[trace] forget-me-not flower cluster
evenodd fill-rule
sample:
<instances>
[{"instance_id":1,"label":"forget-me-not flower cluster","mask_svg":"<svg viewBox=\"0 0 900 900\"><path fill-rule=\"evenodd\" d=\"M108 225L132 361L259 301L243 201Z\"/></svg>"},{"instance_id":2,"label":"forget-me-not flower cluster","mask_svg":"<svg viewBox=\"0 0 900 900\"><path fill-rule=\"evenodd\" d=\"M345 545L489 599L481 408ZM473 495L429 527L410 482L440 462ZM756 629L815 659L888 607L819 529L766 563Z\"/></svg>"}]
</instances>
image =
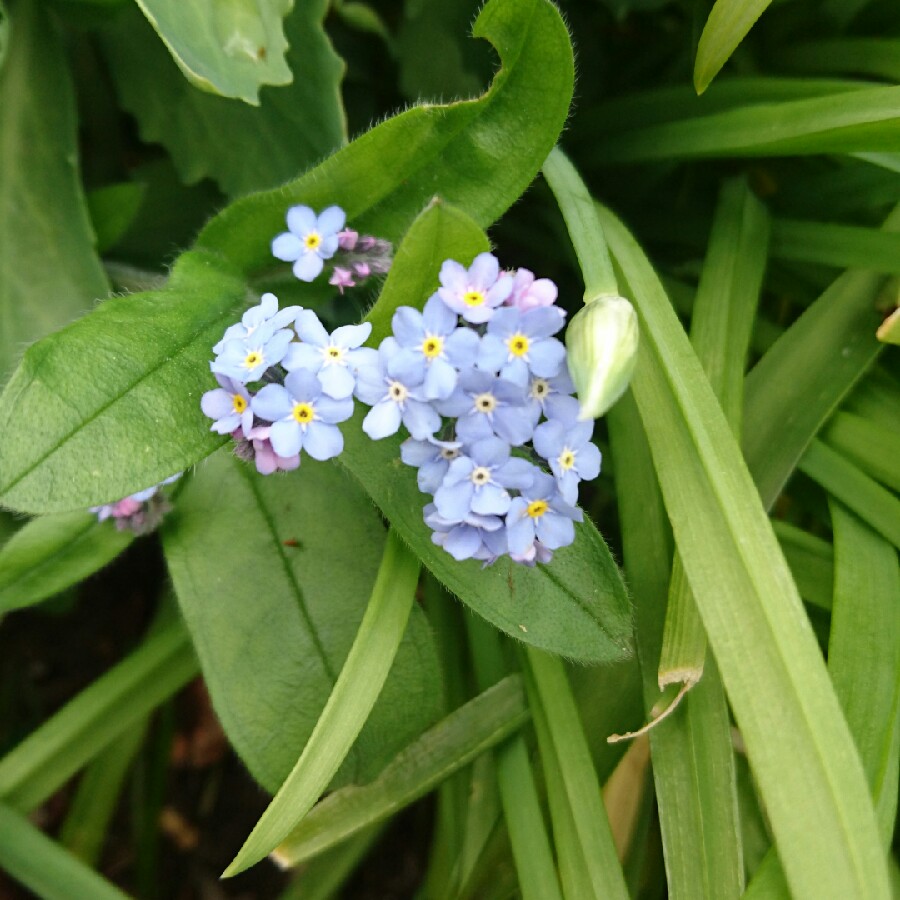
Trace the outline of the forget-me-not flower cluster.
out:
<instances>
[{"instance_id":1,"label":"forget-me-not flower cluster","mask_svg":"<svg viewBox=\"0 0 900 900\"><path fill-rule=\"evenodd\" d=\"M577 421L579 407L567 369L565 348L556 336L565 323L565 312L555 304L557 288L549 279L536 279L531 271L502 272L494 255L482 252L468 268L453 260L443 262L439 288L421 311L401 306L392 317L393 334L382 341L376 359L358 369L355 395L371 408L362 425L371 439L385 438L405 427L411 436L401 445L401 459L418 470L418 487L434 499L422 511L434 541L458 560L473 558L489 563L504 555L521 564L548 563L554 551L574 541L574 524L583 517L577 505L578 482L598 476L601 452L590 441L592 424Z\"/></svg>"}]
</instances>

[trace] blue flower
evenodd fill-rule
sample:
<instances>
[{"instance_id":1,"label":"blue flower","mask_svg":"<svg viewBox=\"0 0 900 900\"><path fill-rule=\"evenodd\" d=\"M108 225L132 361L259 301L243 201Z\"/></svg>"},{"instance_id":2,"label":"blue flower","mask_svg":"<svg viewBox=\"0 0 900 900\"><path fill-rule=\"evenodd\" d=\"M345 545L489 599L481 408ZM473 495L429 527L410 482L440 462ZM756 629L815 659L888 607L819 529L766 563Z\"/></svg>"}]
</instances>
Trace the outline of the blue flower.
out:
<instances>
[{"instance_id":1,"label":"blue flower","mask_svg":"<svg viewBox=\"0 0 900 900\"><path fill-rule=\"evenodd\" d=\"M439 274L441 286L436 294L449 308L473 324L481 324L490 320L496 307L500 306L511 294L513 286L512 276L500 272L497 257L485 252L478 255L468 270L455 260L445 260Z\"/></svg>"},{"instance_id":2,"label":"blue flower","mask_svg":"<svg viewBox=\"0 0 900 900\"><path fill-rule=\"evenodd\" d=\"M344 211L339 206L331 206L318 215L310 207L299 205L290 208L287 213L288 232L280 233L272 242L272 253L278 259L294 263L293 268L294 275L303 282L312 282L320 274L324 266L324 260L330 259L338 249L339 239L338 234L343 228L346 218Z\"/></svg>"},{"instance_id":3,"label":"blue flower","mask_svg":"<svg viewBox=\"0 0 900 900\"><path fill-rule=\"evenodd\" d=\"M451 463L442 484L434 494L434 502L440 518L452 522L463 522L470 514L503 516L509 509L512 499L507 489L525 489L532 483L536 469L532 463L520 458L511 458L509 445L500 439L494 437L476 442L469 448L466 456L462 456Z\"/></svg>"},{"instance_id":4,"label":"blue flower","mask_svg":"<svg viewBox=\"0 0 900 900\"><path fill-rule=\"evenodd\" d=\"M242 383L246 383L259 380L267 369L277 364L284 358L294 333L288 328L273 331L273 326L267 322L248 335L225 340L223 350L210 365L212 371L226 376Z\"/></svg>"},{"instance_id":5,"label":"blue flower","mask_svg":"<svg viewBox=\"0 0 900 900\"><path fill-rule=\"evenodd\" d=\"M578 406L566 418L547 421L538 426L534 431L533 445L538 454L547 460L556 479L560 493L567 503L576 504L578 496L578 485L581 480L592 480L599 475L601 464L601 454L598 448L590 442L593 429L593 420L577 421Z\"/></svg>"},{"instance_id":6,"label":"blue flower","mask_svg":"<svg viewBox=\"0 0 900 900\"><path fill-rule=\"evenodd\" d=\"M252 400L252 410L259 418L272 423L269 438L275 453L282 457L293 457L303 448L313 459L326 460L336 456L343 450L343 436L335 424L351 417L353 410L352 398L335 399L324 394L319 380L315 374L304 370L299 370L286 375L284 386L272 384L265 385Z\"/></svg>"},{"instance_id":7,"label":"blue flower","mask_svg":"<svg viewBox=\"0 0 900 900\"><path fill-rule=\"evenodd\" d=\"M495 516L486 516L470 515L465 522L459 523L445 521L439 514L434 504L427 504L423 511L425 523L432 529L432 543L442 547L458 561L472 558L482 560L489 564L508 551L506 533L502 519Z\"/></svg>"},{"instance_id":8,"label":"blue flower","mask_svg":"<svg viewBox=\"0 0 900 900\"><path fill-rule=\"evenodd\" d=\"M399 347L393 337L384 338L379 348L377 365L361 367L357 374L356 396L363 402L372 407L363 422L363 429L370 438L377 440L396 433L403 422L413 438L423 440L433 435L441 426L440 416L424 398L421 391L423 378L414 370L406 372L398 360Z\"/></svg>"},{"instance_id":9,"label":"blue flower","mask_svg":"<svg viewBox=\"0 0 900 900\"><path fill-rule=\"evenodd\" d=\"M409 438L400 445L401 457L403 462L418 469L417 480L419 488L423 493L434 494L443 480L452 461L460 456L461 443L457 442L441 441L431 438L424 440Z\"/></svg>"},{"instance_id":10,"label":"blue flower","mask_svg":"<svg viewBox=\"0 0 900 900\"><path fill-rule=\"evenodd\" d=\"M524 389L518 385L486 372L470 369L460 373L457 387L450 397L435 404L441 415L458 418L456 429L457 438L467 444L496 435L511 445L520 446L530 439L534 428L523 408L526 401Z\"/></svg>"},{"instance_id":11,"label":"blue flower","mask_svg":"<svg viewBox=\"0 0 900 900\"><path fill-rule=\"evenodd\" d=\"M569 375L567 366L564 362L558 375L551 378L532 377L527 394L527 406L528 414L533 426L537 424L542 415L548 419L578 416L579 406L577 399L571 396L574 392L574 386Z\"/></svg>"},{"instance_id":12,"label":"blue flower","mask_svg":"<svg viewBox=\"0 0 900 900\"><path fill-rule=\"evenodd\" d=\"M582 521L583 515L580 509L565 502L557 490L554 478L544 472L534 475L532 485L512 501L506 520L510 555L527 556L537 540L547 549L554 550L572 543L574 539L574 521Z\"/></svg>"},{"instance_id":13,"label":"blue flower","mask_svg":"<svg viewBox=\"0 0 900 900\"><path fill-rule=\"evenodd\" d=\"M213 348L213 353L220 354L229 340L250 338L258 329L265 328L271 334L292 324L297 315L302 309L298 306L289 306L279 312L278 307L278 299L273 293L267 292L261 296L259 305L251 308L243 314L241 322L230 326L225 332L223 337Z\"/></svg>"},{"instance_id":14,"label":"blue flower","mask_svg":"<svg viewBox=\"0 0 900 900\"><path fill-rule=\"evenodd\" d=\"M250 405L252 397L240 381L217 374L216 379L220 387L204 393L201 399L201 409L206 416L215 420L210 430L220 434L230 434L240 426L245 433L249 432L253 423L253 413Z\"/></svg>"},{"instance_id":15,"label":"blue flower","mask_svg":"<svg viewBox=\"0 0 900 900\"><path fill-rule=\"evenodd\" d=\"M355 372L363 365L377 365L377 355L374 349L360 347L370 335L372 326L368 323L338 327L330 336L312 309L299 312L296 322L297 333L302 342L291 344L282 362L284 368L290 371L301 369L317 373L325 393L332 397L340 399L352 396L356 381Z\"/></svg>"},{"instance_id":16,"label":"blue flower","mask_svg":"<svg viewBox=\"0 0 900 900\"><path fill-rule=\"evenodd\" d=\"M424 395L427 399L443 399L450 395L456 385L458 370L474 366L480 339L476 332L468 328L459 328L457 315L449 309L438 296L434 295L429 299L421 313L412 307L399 307L394 314L392 321L394 335L402 349L400 353L405 368L414 367L421 369Z\"/></svg>"},{"instance_id":17,"label":"blue flower","mask_svg":"<svg viewBox=\"0 0 900 900\"><path fill-rule=\"evenodd\" d=\"M542 307L523 312L513 307L506 307L496 311L487 326L487 333L482 339L478 355L478 367L486 371L498 373L505 379L527 386L532 375L548 379L557 375L565 358L565 347L561 342L552 337L565 324L556 307Z\"/></svg>"}]
</instances>

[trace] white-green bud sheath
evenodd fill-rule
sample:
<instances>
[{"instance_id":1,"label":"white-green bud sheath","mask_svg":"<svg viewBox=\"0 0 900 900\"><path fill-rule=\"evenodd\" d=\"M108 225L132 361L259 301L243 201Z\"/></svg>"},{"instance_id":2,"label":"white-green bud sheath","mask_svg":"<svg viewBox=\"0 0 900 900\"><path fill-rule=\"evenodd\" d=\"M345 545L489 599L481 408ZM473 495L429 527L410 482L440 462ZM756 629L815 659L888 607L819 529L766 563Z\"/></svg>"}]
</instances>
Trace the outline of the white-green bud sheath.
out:
<instances>
[{"instance_id":1,"label":"white-green bud sheath","mask_svg":"<svg viewBox=\"0 0 900 900\"><path fill-rule=\"evenodd\" d=\"M627 387L633 373L637 357L639 328L636 312L628 300L619 296L602 296L588 302L569 322L565 338L568 354L568 367L577 392L580 404L579 419L584 420L600 417L619 399Z\"/></svg>"}]
</instances>

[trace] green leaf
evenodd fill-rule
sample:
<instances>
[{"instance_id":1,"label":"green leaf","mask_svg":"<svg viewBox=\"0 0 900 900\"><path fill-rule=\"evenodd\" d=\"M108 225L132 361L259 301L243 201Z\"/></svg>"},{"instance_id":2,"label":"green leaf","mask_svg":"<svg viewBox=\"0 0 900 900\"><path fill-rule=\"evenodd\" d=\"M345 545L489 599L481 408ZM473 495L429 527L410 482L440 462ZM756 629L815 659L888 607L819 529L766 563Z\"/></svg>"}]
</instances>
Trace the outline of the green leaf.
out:
<instances>
[{"instance_id":1,"label":"green leaf","mask_svg":"<svg viewBox=\"0 0 900 900\"><path fill-rule=\"evenodd\" d=\"M298 865L367 828L384 820L434 789L438 784L519 729L529 718L520 675L505 678L446 717L399 754L376 780L366 785L346 787L333 793L319 803L273 854L273 860L285 867Z\"/></svg>"},{"instance_id":2,"label":"green leaf","mask_svg":"<svg viewBox=\"0 0 900 900\"><path fill-rule=\"evenodd\" d=\"M78 175L75 102L63 48L44 5L34 0L20 0L8 20L16 35L0 73L0 193L0 383L4 382L24 346L52 331L90 307L95 298L106 296L108 287L94 248L94 240Z\"/></svg>"},{"instance_id":3,"label":"green leaf","mask_svg":"<svg viewBox=\"0 0 900 900\"><path fill-rule=\"evenodd\" d=\"M823 74L836 73L871 76L893 82L900 82L900 40L889 38L855 38L843 37L839 39L816 40L785 47L779 55L779 64L790 70Z\"/></svg>"},{"instance_id":4,"label":"green leaf","mask_svg":"<svg viewBox=\"0 0 900 900\"><path fill-rule=\"evenodd\" d=\"M604 210L602 226L638 308L643 330L642 349L633 385L678 546L766 807L792 889L801 896L888 896L887 876L863 773L796 590L735 441L659 281L637 244L621 223Z\"/></svg>"},{"instance_id":5,"label":"green leaf","mask_svg":"<svg viewBox=\"0 0 900 900\"><path fill-rule=\"evenodd\" d=\"M87 203L96 236L98 252L104 253L115 246L133 223L144 199L146 185L140 182L125 181L93 190L87 196Z\"/></svg>"},{"instance_id":6,"label":"green leaf","mask_svg":"<svg viewBox=\"0 0 900 900\"><path fill-rule=\"evenodd\" d=\"M112 502L154 484L202 459L224 442L210 432L198 404L207 379L210 350L245 301L245 285L208 253L183 254L164 291L109 299L91 314L29 348L0 402L0 498L9 507L36 512L56 512Z\"/></svg>"},{"instance_id":7,"label":"green leaf","mask_svg":"<svg viewBox=\"0 0 900 900\"><path fill-rule=\"evenodd\" d=\"M121 553L134 539L132 532L116 530L111 521L100 523L92 513L75 512L37 518L24 525L0 551L0 614L37 603L79 582L104 566Z\"/></svg>"},{"instance_id":8,"label":"green leaf","mask_svg":"<svg viewBox=\"0 0 900 900\"><path fill-rule=\"evenodd\" d=\"M305 460L299 470L282 477L262 477L223 450L201 466L179 497L178 508L167 518L163 531L165 553L183 614L196 646L215 707L231 741L254 776L273 794L293 767L333 689L362 618L382 555L384 533L376 511L357 487L334 465ZM416 608L387 686L340 776L346 781L370 779L401 747L418 736L440 713L441 690L435 650L422 612Z\"/></svg>"},{"instance_id":9,"label":"green leaf","mask_svg":"<svg viewBox=\"0 0 900 900\"><path fill-rule=\"evenodd\" d=\"M568 34L557 9L547 0L491 0L482 9L473 28L474 36L489 39L499 54L502 65L489 90L479 99L444 105L422 105L395 116L370 131L302 177L280 189L239 200L213 219L200 235L198 247L217 249L245 273L271 266L270 239L283 230L286 207L301 202L318 209L334 203L344 208L353 227L396 241L435 194L462 209L484 228L498 218L525 190L556 141L566 119L573 88L574 66Z\"/></svg>"},{"instance_id":10,"label":"green leaf","mask_svg":"<svg viewBox=\"0 0 900 900\"><path fill-rule=\"evenodd\" d=\"M896 492L900 492L900 426L900 421L894 427L888 427L866 417L849 412L839 411L830 421L821 434L823 441L860 467L865 472Z\"/></svg>"},{"instance_id":11,"label":"green leaf","mask_svg":"<svg viewBox=\"0 0 900 900\"><path fill-rule=\"evenodd\" d=\"M783 521L775 520L773 527L800 593L804 600L823 609L830 610L832 606L833 595L833 550L831 544Z\"/></svg>"},{"instance_id":12,"label":"green leaf","mask_svg":"<svg viewBox=\"0 0 900 900\"><path fill-rule=\"evenodd\" d=\"M281 85L290 83L292 75L285 58L287 46L282 20L292 7L292 0L197 0L188 4L173 0L137 0L137 4L160 37L185 77L198 88L226 97L235 97L253 105L257 104L260 85Z\"/></svg>"},{"instance_id":13,"label":"green leaf","mask_svg":"<svg viewBox=\"0 0 900 900\"><path fill-rule=\"evenodd\" d=\"M251 107L239 100L198 92L182 77L138 12L122 15L103 32L103 47L124 107L136 117L143 140L162 143L170 153L182 179L190 184L206 177L214 178L226 193L233 196L282 184L342 145L346 139L344 114L339 90L345 67L333 50L321 23L328 7L327 0L297 0L284 25L290 48L286 57L294 76L290 85L261 90L259 107Z\"/></svg>"},{"instance_id":14,"label":"green leaf","mask_svg":"<svg viewBox=\"0 0 900 900\"><path fill-rule=\"evenodd\" d=\"M116 887L68 852L41 831L26 818L0 802L0 828L4 836L0 846L0 867L44 900L127 900L127 896Z\"/></svg>"},{"instance_id":15,"label":"green leaf","mask_svg":"<svg viewBox=\"0 0 900 900\"><path fill-rule=\"evenodd\" d=\"M870 228L783 219L774 219L772 230L772 255L780 259L822 264L842 268L856 267L887 273L900 273L900 234Z\"/></svg>"},{"instance_id":16,"label":"green leaf","mask_svg":"<svg viewBox=\"0 0 900 900\"><path fill-rule=\"evenodd\" d=\"M779 103L762 103L708 115L698 114L662 124L636 128L609 137L597 145L591 159L598 163L632 163L660 160L739 156L774 156L883 151L896 152L900 147L900 114L897 109L900 86L881 87Z\"/></svg>"},{"instance_id":17,"label":"green leaf","mask_svg":"<svg viewBox=\"0 0 900 900\"><path fill-rule=\"evenodd\" d=\"M699 40L694 70L694 84L698 94L702 94L771 2L771 0L716 0Z\"/></svg>"},{"instance_id":18,"label":"green leaf","mask_svg":"<svg viewBox=\"0 0 900 900\"><path fill-rule=\"evenodd\" d=\"M383 734L398 737L390 728L418 709L408 689L416 679L410 679L402 696L409 706L406 710L382 694L382 689L395 661L415 599L421 564L393 532L389 531L369 601L352 645L320 715L298 760L233 860L223 874L225 878L245 870L273 850L305 816L324 792L357 739L377 700L382 699L393 716ZM348 543L348 556L352 559L356 545ZM425 696L433 695L432 685L425 685ZM322 534L332 541L334 532L326 530Z\"/></svg>"}]
</instances>

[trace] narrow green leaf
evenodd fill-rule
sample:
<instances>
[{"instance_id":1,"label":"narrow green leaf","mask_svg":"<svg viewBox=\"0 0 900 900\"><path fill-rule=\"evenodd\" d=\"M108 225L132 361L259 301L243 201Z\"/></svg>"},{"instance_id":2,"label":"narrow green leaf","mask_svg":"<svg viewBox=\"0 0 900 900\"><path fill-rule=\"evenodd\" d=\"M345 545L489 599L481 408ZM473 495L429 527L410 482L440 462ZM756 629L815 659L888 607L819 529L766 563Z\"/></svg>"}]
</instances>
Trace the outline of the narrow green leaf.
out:
<instances>
[{"instance_id":1,"label":"narrow green leaf","mask_svg":"<svg viewBox=\"0 0 900 900\"><path fill-rule=\"evenodd\" d=\"M135 296L117 297L103 303L93 313L30 347L0 402L0 498L10 507L37 512L67 511L116 500L155 483L201 460L224 442L212 433L198 403L206 380L210 350L245 301L246 287L210 254L188 253L181 257L165 290Z\"/></svg>"},{"instance_id":2,"label":"narrow green leaf","mask_svg":"<svg viewBox=\"0 0 900 900\"><path fill-rule=\"evenodd\" d=\"M900 86L875 88L779 103L764 103L707 115L696 115L663 124L640 127L609 137L597 145L591 159L598 163L633 163L662 160L739 156L743 157L884 151L895 152L900 148L900 115L897 110Z\"/></svg>"},{"instance_id":3,"label":"narrow green leaf","mask_svg":"<svg viewBox=\"0 0 900 900\"><path fill-rule=\"evenodd\" d=\"M175 623L149 637L138 649L83 691L0 760L0 799L23 813L32 810L56 791L88 761L196 675L199 670L188 635L180 623Z\"/></svg>"},{"instance_id":4,"label":"narrow green leaf","mask_svg":"<svg viewBox=\"0 0 900 900\"><path fill-rule=\"evenodd\" d=\"M78 175L75 101L63 48L44 5L34 0L19 0L8 19L15 36L0 74L0 197L0 385L6 378L25 345L70 321L107 293L108 286L94 248L94 240Z\"/></svg>"},{"instance_id":5,"label":"narrow green leaf","mask_svg":"<svg viewBox=\"0 0 900 900\"><path fill-rule=\"evenodd\" d=\"M292 75L285 59L287 40L284 34L282 20L292 7L292 0L200 0L187 4L172 0L136 0L139 6L169 51L186 78L198 88L227 97L235 97L256 106L260 85L281 85L290 83Z\"/></svg>"},{"instance_id":6,"label":"narrow green leaf","mask_svg":"<svg viewBox=\"0 0 900 900\"><path fill-rule=\"evenodd\" d=\"M867 473L895 491L900 492L900 420L895 428L887 427L871 419L840 410L830 421L821 435L824 442L856 464Z\"/></svg>"},{"instance_id":7,"label":"narrow green leaf","mask_svg":"<svg viewBox=\"0 0 900 900\"><path fill-rule=\"evenodd\" d=\"M748 375L746 382L743 439L744 454L766 509L771 507L809 443L855 384L874 362L882 348L874 337L874 303L884 278L871 272L851 271L841 275L801 317L785 332ZM898 206L885 222L885 231L900 230L900 210Z\"/></svg>"},{"instance_id":8,"label":"narrow green leaf","mask_svg":"<svg viewBox=\"0 0 900 900\"><path fill-rule=\"evenodd\" d=\"M520 676L514 675L504 679L453 712L401 752L376 780L367 785L346 787L331 794L314 808L272 855L274 860L283 867L294 866L314 857L364 829L384 820L426 794L448 777L512 734L526 722L529 716Z\"/></svg>"},{"instance_id":9,"label":"narrow green leaf","mask_svg":"<svg viewBox=\"0 0 900 900\"><path fill-rule=\"evenodd\" d=\"M146 190L146 184L139 181L124 181L90 191L86 197L87 204L92 224L95 232L98 252L103 254L112 249L132 225L143 202Z\"/></svg>"},{"instance_id":10,"label":"narrow green leaf","mask_svg":"<svg viewBox=\"0 0 900 900\"><path fill-rule=\"evenodd\" d=\"M792 889L800 895L888 896L886 869L877 844L874 815L864 789L864 778L812 632L801 611L800 600L738 448L658 279L637 244L616 218L604 211L601 216L605 234L636 302L644 331L641 354L633 385L680 552L775 832Z\"/></svg>"},{"instance_id":11,"label":"narrow green leaf","mask_svg":"<svg viewBox=\"0 0 900 900\"><path fill-rule=\"evenodd\" d=\"M294 77L289 85L261 90L258 108L240 101L199 91L186 82L138 11L122 14L102 32L103 46L123 106L137 118L143 140L162 143L171 155L182 179L191 184L205 177L213 178L230 197L282 185L346 142L346 123L339 89L345 66L335 53L324 30L323 19L328 8L327 0L297 0L283 25L290 46L286 58Z\"/></svg>"},{"instance_id":12,"label":"narrow green leaf","mask_svg":"<svg viewBox=\"0 0 900 900\"><path fill-rule=\"evenodd\" d=\"M180 495L177 508L166 520L163 534L164 550L180 606L193 639L218 716L244 763L267 790L274 793L290 773L335 686L375 583L384 547L384 531L377 512L360 489L337 466L308 460L286 479L262 476L223 449L203 464ZM416 609L384 692L342 772L343 779L368 780L440 715L440 677L433 643L423 613ZM239 538L242 553L233 552Z\"/></svg>"},{"instance_id":13,"label":"narrow green leaf","mask_svg":"<svg viewBox=\"0 0 900 900\"><path fill-rule=\"evenodd\" d=\"M370 131L302 177L280 189L242 199L216 216L201 233L197 246L217 249L245 272L270 267L270 240L283 229L286 207L301 202L318 209L334 203L342 206L354 227L396 241L435 193L462 209L483 227L495 221L525 190L553 146L567 116L573 88L574 66L568 33L556 7L547 0L490 0L482 9L473 27L473 36L489 40L499 54L502 66L488 91L479 99L444 105L422 105L394 117Z\"/></svg>"},{"instance_id":14,"label":"narrow green leaf","mask_svg":"<svg viewBox=\"0 0 900 900\"><path fill-rule=\"evenodd\" d=\"M529 648L527 652L528 667L551 743L549 747L543 745L541 751L551 753L555 756L567 807L570 815L592 894L570 893L570 897L627 898L628 892L613 840L597 777L571 690L562 662L556 658Z\"/></svg>"},{"instance_id":15,"label":"narrow green leaf","mask_svg":"<svg viewBox=\"0 0 900 900\"><path fill-rule=\"evenodd\" d=\"M76 512L36 518L24 525L0 551L0 614L37 603L79 582L104 566L121 553L135 539L132 532L116 530L111 521L100 523L92 513Z\"/></svg>"},{"instance_id":16,"label":"narrow green leaf","mask_svg":"<svg viewBox=\"0 0 900 900\"><path fill-rule=\"evenodd\" d=\"M828 39L803 42L785 47L779 55L779 65L793 71L820 74L844 74L872 76L900 83L900 40L890 38L854 37L842 37L838 39Z\"/></svg>"},{"instance_id":17,"label":"narrow green leaf","mask_svg":"<svg viewBox=\"0 0 900 900\"><path fill-rule=\"evenodd\" d=\"M837 452L818 440L814 440L799 464L800 470L820 484L823 488L846 505L868 524L896 547L900 549L900 498L889 492Z\"/></svg>"},{"instance_id":18,"label":"narrow green leaf","mask_svg":"<svg viewBox=\"0 0 900 900\"><path fill-rule=\"evenodd\" d=\"M822 264L842 268L856 267L886 273L900 273L900 234L856 226L831 224L785 219L774 219L772 230L772 256L779 259Z\"/></svg>"},{"instance_id":19,"label":"narrow green leaf","mask_svg":"<svg viewBox=\"0 0 900 900\"><path fill-rule=\"evenodd\" d=\"M420 568L418 561L393 532L389 531L382 560L367 608L354 641L326 704L297 762L234 859L223 873L224 877L235 875L262 859L275 848L308 813L329 784L360 733L381 691L398 651L414 601Z\"/></svg>"},{"instance_id":20,"label":"narrow green leaf","mask_svg":"<svg viewBox=\"0 0 900 900\"><path fill-rule=\"evenodd\" d=\"M127 900L127 895L49 838L23 816L5 804L0 803L0 830L4 834L0 845L0 867L44 900Z\"/></svg>"},{"instance_id":21,"label":"narrow green leaf","mask_svg":"<svg viewBox=\"0 0 900 900\"><path fill-rule=\"evenodd\" d=\"M716 0L699 40L694 70L694 84L698 94L702 94L771 2L771 0Z\"/></svg>"},{"instance_id":22,"label":"narrow green leaf","mask_svg":"<svg viewBox=\"0 0 900 900\"><path fill-rule=\"evenodd\" d=\"M804 600L826 610L830 610L832 605L833 581L833 549L829 543L785 522L774 520L773 527L800 593Z\"/></svg>"}]
</instances>

